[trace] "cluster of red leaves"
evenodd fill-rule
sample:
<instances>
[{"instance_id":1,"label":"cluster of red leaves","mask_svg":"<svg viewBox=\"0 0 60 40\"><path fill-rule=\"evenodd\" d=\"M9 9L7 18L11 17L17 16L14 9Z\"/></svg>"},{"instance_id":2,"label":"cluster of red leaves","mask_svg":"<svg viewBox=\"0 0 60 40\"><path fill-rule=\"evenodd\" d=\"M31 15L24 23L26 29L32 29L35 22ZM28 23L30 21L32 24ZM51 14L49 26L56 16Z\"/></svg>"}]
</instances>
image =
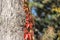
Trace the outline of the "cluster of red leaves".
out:
<instances>
[{"instance_id":1,"label":"cluster of red leaves","mask_svg":"<svg viewBox=\"0 0 60 40\"><path fill-rule=\"evenodd\" d=\"M26 21L24 29L24 40L34 40L32 38L33 32L30 32L31 28L32 30L33 25L32 20L31 21L32 17L30 13L29 8L26 1L25 0L23 8L26 14Z\"/></svg>"}]
</instances>

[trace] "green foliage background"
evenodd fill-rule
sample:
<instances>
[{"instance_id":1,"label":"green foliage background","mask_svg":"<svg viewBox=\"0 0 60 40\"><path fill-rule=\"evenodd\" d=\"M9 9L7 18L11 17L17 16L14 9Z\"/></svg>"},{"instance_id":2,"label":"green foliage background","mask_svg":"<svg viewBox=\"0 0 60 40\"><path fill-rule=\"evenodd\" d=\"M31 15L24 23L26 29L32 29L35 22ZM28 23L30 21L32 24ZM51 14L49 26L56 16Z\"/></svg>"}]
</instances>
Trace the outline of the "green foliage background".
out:
<instances>
[{"instance_id":1,"label":"green foliage background","mask_svg":"<svg viewBox=\"0 0 60 40\"><path fill-rule=\"evenodd\" d=\"M59 7L60 8L60 0L33 0L33 2L29 2L29 7L30 9L34 6L35 8L38 8L36 9L37 11L36 11L38 16L35 16L33 15L34 19L35 19L35 23L37 26L36 27L40 32L43 32L44 35L43 36L45 35L45 38L47 35L46 35L47 33L46 34L42 31L46 28L48 29L48 26L53 26L55 30L55 32L53 31L55 33L56 32L56 36L55 37L58 35L58 33L60 33L60 32L58 32L58 29L60 31L60 12L57 12L60 11ZM45 16L44 17L41 17L41 15L43 11L45 13ZM50 9L48 10L45 8L46 6L50 6ZM60 36L57 37L57 39L54 40L60 40ZM57 11L53 10L54 8L58 8ZM50 18L48 16L50 16ZM51 39L52 40L53 38ZM41 10L43 10L41 11ZM41 29L41 28L43 28ZM58 9L59 9L59 10ZM38 27L38 28L37 27ZM60 34L59 34L60 35ZM47 40L47 39L46 40Z\"/></svg>"}]
</instances>

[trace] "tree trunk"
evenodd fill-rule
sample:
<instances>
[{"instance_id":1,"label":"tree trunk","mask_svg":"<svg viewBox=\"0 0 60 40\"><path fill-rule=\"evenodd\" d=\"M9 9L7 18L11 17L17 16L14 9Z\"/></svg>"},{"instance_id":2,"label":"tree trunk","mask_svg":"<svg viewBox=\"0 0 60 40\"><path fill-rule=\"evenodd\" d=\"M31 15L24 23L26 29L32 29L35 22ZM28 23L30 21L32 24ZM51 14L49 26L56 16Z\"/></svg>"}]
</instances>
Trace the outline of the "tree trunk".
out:
<instances>
[{"instance_id":1,"label":"tree trunk","mask_svg":"<svg viewBox=\"0 0 60 40\"><path fill-rule=\"evenodd\" d=\"M22 7L22 1L20 0L0 0L0 40L23 40L23 33L22 29L24 24L25 14Z\"/></svg>"}]
</instances>

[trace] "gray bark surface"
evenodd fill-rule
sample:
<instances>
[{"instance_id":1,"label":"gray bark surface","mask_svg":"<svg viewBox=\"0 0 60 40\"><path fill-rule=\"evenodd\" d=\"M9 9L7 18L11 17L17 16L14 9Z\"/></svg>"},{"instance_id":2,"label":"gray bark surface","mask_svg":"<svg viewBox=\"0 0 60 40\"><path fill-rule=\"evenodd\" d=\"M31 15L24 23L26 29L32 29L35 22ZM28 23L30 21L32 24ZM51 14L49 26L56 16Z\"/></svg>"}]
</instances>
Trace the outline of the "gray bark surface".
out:
<instances>
[{"instance_id":1,"label":"gray bark surface","mask_svg":"<svg viewBox=\"0 0 60 40\"><path fill-rule=\"evenodd\" d=\"M22 7L22 2L19 0L0 0L0 40L23 40L23 33L22 29L24 24L25 16L25 14Z\"/></svg>"}]
</instances>

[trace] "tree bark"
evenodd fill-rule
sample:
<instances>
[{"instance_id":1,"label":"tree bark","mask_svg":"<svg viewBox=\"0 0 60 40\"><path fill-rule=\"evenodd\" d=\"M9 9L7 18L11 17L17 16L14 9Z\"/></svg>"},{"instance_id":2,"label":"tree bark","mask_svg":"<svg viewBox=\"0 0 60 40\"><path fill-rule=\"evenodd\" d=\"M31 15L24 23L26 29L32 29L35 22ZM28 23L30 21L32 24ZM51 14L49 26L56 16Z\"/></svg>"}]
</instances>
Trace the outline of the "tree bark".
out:
<instances>
[{"instance_id":1,"label":"tree bark","mask_svg":"<svg viewBox=\"0 0 60 40\"><path fill-rule=\"evenodd\" d=\"M23 33L22 29L24 24L25 16L25 14L22 7L22 1L20 0L0 0L0 40L23 40Z\"/></svg>"}]
</instances>

